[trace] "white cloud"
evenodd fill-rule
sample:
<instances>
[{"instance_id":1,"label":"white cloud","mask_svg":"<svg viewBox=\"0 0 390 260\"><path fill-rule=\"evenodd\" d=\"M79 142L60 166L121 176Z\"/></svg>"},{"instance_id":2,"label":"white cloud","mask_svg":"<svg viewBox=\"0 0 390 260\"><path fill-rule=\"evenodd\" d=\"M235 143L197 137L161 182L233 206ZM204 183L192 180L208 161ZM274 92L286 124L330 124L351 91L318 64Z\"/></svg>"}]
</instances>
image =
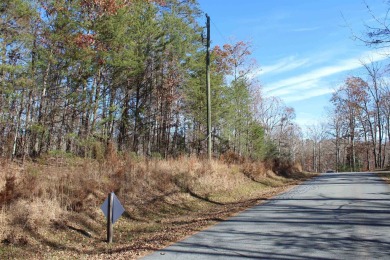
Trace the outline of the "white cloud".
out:
<instances>
[{"instance_id":1,"label":"white cloud","mask_svg":"<svg viewBox=\"0 0 390 260\"><path fill-rule=\"evenodd\" d=\"M277 73L285 72L290 71L303 66L309 62L309 59L303 59L297 60L295 56L290 56L288 57L283 59L279 61L275 64L264 66L257 70L253 73L253 77L254 77L266 74Z\"/></svg>"},{"instance_id":2,"label":"white cloud","mask_svg":"<svg viewBox=\"0 0 390 260\"><path fill-rule=\"evenodd\" d=\"M275 96L285 96L297 93L297 89L296 88L301 91L309 89L316 89L319 85L319 80L317 79L313 79L302 82L301 82L297 85L292 85L294 86L284 88L280 88L273 90L270 91L270 95L271 94ZM302 94L301 92L297 94Z\"/></svg>"},{"instance_id":3,"label":"white cloud","mask_svg":"<svg viewBox=\"0 0 390 260\"><path fill-rule=\"evenodd\" d=\"M325 122L325 119L322 117L318 115L310 113L300 112L301 113L297 113L297 116L295 120L296 123L304 129L302 130L306 130L308 126L318 123Z\"/></svg>"},{"instance_id":4,"label":"white cloud","mask_svg":"<svg viewBox=\"0 0 390 260\"><path fill-rule=\"evenodd\" d=\"M362 67L361 60L368 60L374 62L384 60L388 58L386 54L390 52L390 48L388 49L384 49L380 52L374 51L368 51L363 53L360 57L356 57L340 61L333 65L317 68L302 74L277 81L268 85L264 85L264 90L269 92L268 94L275 96L279 96L288 102L303 100L313 97L331 93L333 90L329 83L325 80L331 76L344 72L350 71ZM275 74L296 69L309 64L309 59L294 60L294 57L289 57L273 65L265 66L264 73L271 72Z\"/></svg>"},{"instance_id":5,"label":"white cloud","mask_svg":"<svg viewBox=\"0 0 390 260\"><path fill-rule=\"evenodd\" d=\"M305 27L301 28L297 28L292 30L292 32L305 32L314 31L320 29L320 27Z\"/></svg>"},{"instance_id":6,"label":"white cloud","mask_svg":"<svg viewBox=\"0 0 390 260\"><path fill-rule=\"evenodd\" d=\"M293 77L278 81L269 85L266 89L270 91L286 87L294 86L298 87L299 85L308 81L316 80L320 80L322 78L327 77L339 73L355 69L361 67L361 65L359 61L355 59L350 59L333 66L328 66L321 68Z\"/></svg>"},{"instance_id":7,"label":"white cloud","mask_svg":"<svg viewBox=\"0 0 390 260\"><path fill-rule=\"evenodd\" d=\"M292 102L304 100L328 94L333 93L334 89L333 88L334 86L328 82L323 81L319 79L312 79L290 87L286 88L280 88L274 91L271 91L269 94L280 97L287 103Z\"/></svg>"},{"instance_id":8,"label":"white cloud","mask_svg":"<svg viewBox=\"0 0 390 260\"><path fill-rule=\"evenodd\" d=\"M315 88L317 89L308 90L304 92L296 93L295 94L282 97L283 100L288 103L288 102L292 102L306 100L311 98L320 96L328 94L333 93L333 89L329 88Z\"/></svg>"}]
</instances>

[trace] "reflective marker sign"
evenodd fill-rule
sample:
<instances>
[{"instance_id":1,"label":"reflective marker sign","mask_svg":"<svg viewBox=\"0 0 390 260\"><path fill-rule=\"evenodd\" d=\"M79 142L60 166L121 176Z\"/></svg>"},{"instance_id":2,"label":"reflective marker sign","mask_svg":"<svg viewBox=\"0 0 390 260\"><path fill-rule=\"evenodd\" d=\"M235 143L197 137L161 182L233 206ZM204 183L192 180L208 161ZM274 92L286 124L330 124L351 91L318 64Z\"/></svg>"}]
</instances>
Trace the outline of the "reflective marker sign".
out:
<instances>
[{"instance_id":1,"label":"reflective marker sign","mask_svg":"<svg viewBox=\"0 0 390 260\"><path fill-rule=\"evenodd\" d=\"M112 209L113 207L112 218L112 223L115 223L123 213L125 210L118 199L114 193L112 193L113 199L113 204ZM101 209L106 217L107 219L108 215L108 208L109 204L108 199L110 198L107 198L104 202L101 207Z\"/></svg>"}]
</instances>

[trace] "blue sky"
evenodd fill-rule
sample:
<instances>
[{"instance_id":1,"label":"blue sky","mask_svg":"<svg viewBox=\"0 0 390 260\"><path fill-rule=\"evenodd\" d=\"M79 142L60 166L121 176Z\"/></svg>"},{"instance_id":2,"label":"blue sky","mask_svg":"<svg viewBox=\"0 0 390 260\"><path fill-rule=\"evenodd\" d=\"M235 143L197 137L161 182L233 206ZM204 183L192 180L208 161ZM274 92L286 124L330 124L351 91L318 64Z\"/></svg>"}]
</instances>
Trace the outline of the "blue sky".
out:
<instances>
[{"instance_id":1,"label":"blue sky","mask_svg":"<svg viewBox=\"0 0 390 260\"><path fill-rule=\"evenodd\" d=\"M325 107L330 106L329 100L333 91L350 75L364 76L364 71L361 67L361 60L365 61L372 60L387 64L386 55L390 51L383 49L379 51L368 48L361 42L353 40L353 34L362 35L365 30L364 24L373 24L373 19L362 0L241 0L237 1L229 0L199 0L201 9L211 17L211 30L212 46L242 40L251 42L253 50L253 56L260 68L253 73L263 86L263 92L267 95L280 97L289 106L293 107L296 112L296 122L303 127L317 123L326 116ZM366 0L373 12L379 17L384 17L387 7L386 0Z\"/></svg>"}]
</instances>

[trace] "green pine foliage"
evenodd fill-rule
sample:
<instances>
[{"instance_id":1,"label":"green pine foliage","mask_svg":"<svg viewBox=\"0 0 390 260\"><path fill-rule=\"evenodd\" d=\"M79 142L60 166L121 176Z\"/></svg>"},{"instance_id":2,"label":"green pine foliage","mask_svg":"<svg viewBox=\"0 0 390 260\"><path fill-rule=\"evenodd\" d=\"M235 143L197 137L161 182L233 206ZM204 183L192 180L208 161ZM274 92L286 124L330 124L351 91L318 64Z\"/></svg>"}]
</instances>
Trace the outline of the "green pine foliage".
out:
<instances>
[{"instance_id":1,"label":"green pine foliage","mask_svg":"<svg viewBox=\"0 0 390 260\"><path fill-rule=\"evenodd\" d=\"M206 148L206 127L205 48L201 35L204 31L204 17L196 0L183 0L150 1L142 0L73 1L61 0L4 0L0 5L1 22L0 27L0 155L7 157L31 157L55 151L87 157L101 157L108 143L114 144L123 153L151 156L158 154L162 158L184 154L204 155ZM265 159L270 153L269 139L253 110L255 106L252 91L253 83L250 78L250 45L239 42L212 50L211 79L212 103L212 132L213 152L216 157L228 151L253 159Z\"/></svg>"}]
</instances>

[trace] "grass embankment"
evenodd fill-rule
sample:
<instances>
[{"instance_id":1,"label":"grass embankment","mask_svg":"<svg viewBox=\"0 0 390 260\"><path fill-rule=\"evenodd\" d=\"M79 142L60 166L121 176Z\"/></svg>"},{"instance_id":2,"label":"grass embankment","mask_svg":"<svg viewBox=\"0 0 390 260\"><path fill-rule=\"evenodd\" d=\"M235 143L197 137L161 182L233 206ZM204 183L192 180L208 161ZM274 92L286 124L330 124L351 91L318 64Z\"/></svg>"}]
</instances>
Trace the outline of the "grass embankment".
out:
<instances>
[{"instance_id":1,"label":"grass embankment","mask_svg":"<svg viewBox=\"0 0 390 260\"><path fill-rule=\"evenodd\" d=\"M385 169L382 171L375 171L375 175L376 174L389 184L390 184L390 169Z\"/></svg>"},{"instance_id":2,"label":"grass embankment","mask_svg":"<svg viewBox=\"0 0 390 260\"><path fill-rule=\"evenodd\" d=\"M165 246L260 202L311 176L307 174L298 173L294 167L260 163L246 163L236 164L219 161L209 162L190 157L184 157L177 160L147 160L133 157L119 158L114 152L103 161L51 156L41 158L36 162L26 162L22 165L2 160L0 167L0 242L0 259L65 259L131 259ZM106 220L99 207L110 191L114 191L126 210L125 214L114 224L114 243L109 245L105 242L106 236ZM283 176L274 172L283 172Z\"/></svg>"}]
</instances>

